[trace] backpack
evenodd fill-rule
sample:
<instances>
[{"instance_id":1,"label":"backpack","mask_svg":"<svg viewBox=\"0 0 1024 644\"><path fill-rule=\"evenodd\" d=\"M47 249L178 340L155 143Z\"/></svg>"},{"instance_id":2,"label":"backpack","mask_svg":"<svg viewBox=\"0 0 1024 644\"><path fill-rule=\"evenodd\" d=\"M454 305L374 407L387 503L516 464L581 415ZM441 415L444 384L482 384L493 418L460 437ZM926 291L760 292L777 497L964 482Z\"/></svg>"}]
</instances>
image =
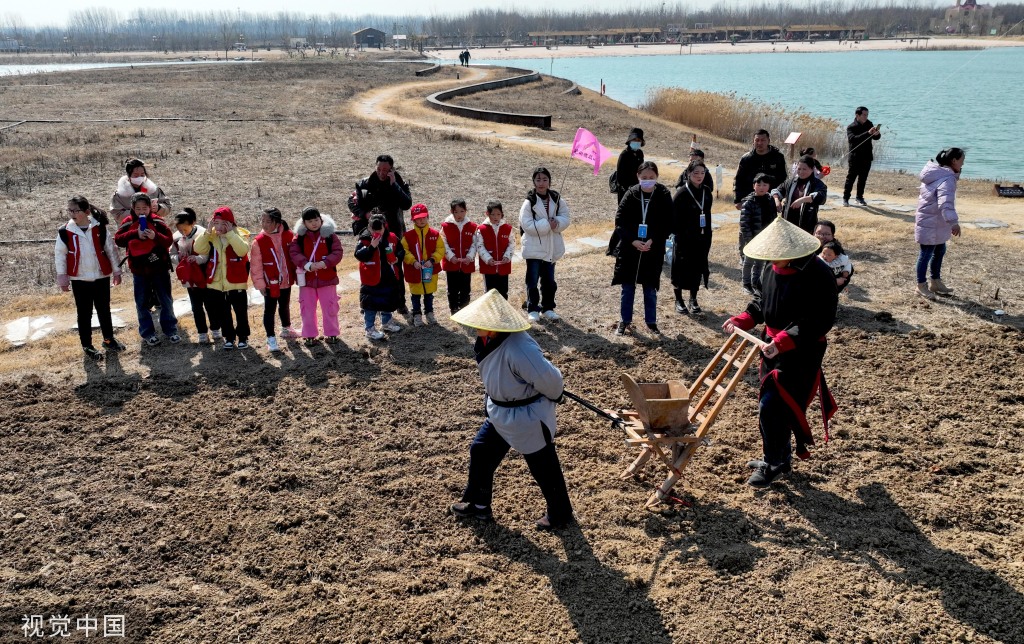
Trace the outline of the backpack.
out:
<instances>
[{"instance_id":1,"label":"backpack","mask_svg":"<svg viewBox=\"0 0 1024 644\"><path fill-rule=\"evenodd\" d=\"M619 189L619 186L617 182L617 170L614 170L609 177L609 187L610 193L617 193Z\"/></svg>"}]
</instances>

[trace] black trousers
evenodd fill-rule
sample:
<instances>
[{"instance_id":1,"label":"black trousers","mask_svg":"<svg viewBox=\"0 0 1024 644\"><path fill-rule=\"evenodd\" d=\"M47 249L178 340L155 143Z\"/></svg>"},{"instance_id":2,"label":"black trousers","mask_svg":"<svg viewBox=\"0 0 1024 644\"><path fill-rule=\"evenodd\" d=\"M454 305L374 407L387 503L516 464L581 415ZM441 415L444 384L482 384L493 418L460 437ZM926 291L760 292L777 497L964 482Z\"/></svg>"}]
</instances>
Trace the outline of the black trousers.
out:
<instances>
[{"instance_id":1,"label":"black trousers","mask_svg":"<svg viewBox=\"0 0 1024 644\"><path fill-rule=\"evenodd\" d=\"M856 195L858 199L863 199L866 182L872 163L872 159L866 159L850 158L848 173L844 185L843 200L849 200L855 180L857 184Z\"/></svg>"},{"instance_id":2,"label":"black trousers","mask_svg":"<svg viewBox=\"0 0 1024 644\"><path fill-rule=\"evenodd\" d=\"M93 281L71 280L71 287L76 306L78 328L81 344L84 348L92 345L92 329L91 324L93 308L95 308L102 334L104 339L113 339L113 329L110 308L110 278L106 277Z\"/></svg>"},{"instance_id":3,"label":"black trousers","mask_svg":"<svg viewBox=\"0 0 1024 644\"><path fill-rule=\"evenodd\" d=\"M213 309L216 313L215 317L221 324L221 329L225 341L234 342L236 338L240 341L248 341L250 330L247 309L247 290L239 289L224 291L209 289L210 293L210 298ZM234 320L231 316L234 312Z\"/></svg>"},{"instance_id":4,"label":"black trousers","mask_svg":"<svg viewBox=\"0 0 1024 644\"><path fill-rule=\"evenodd\" d=\"M494 474L510 447L490 421L486 419L470 446L469 478L461 501L489 507L492 503ZM546 447L524 457L532 476L540 488L546 500L548 518L552 526L562 526L572 520L572 509L560 463L550 434L545 426Z\"/></svg>"},{"instance_id":5,"label":"black trousers","mask_svg":"<svg viewBox=\"0 0 1024 644\"><path fill-rule=\"evenodd\" d=\"M216 315L215 310L216 306L211 304L211 298L210 293L215 294L214 300L220 296L220 292L204 288L197 288L191 287L186 289L188 294L196 326L197 333L207 333L210 329L219 331L220 327L219 319Z\"/></svg>"},{"instance_id":6,"label":"black trousers","mask_svg":"<svg viewBox=\"0 0 1024 644\"><path fill-rule=\"evenodd\" d=\"M484 277L485 292L489 291L492 289L497 289L502 296L507 300L508 299L509 285L509 275L489 274L485 274Z\"/></svg>"},{"instance_id":7,"label":"black trousers","mask_svg":"<svg viewBox=\"0 0 1024 644\"><path fill-rule=\"evenodd\" d=\"M459 271L446 271L448 291L448 301L450 312L454 314L470 302L472 273L467 273Z\"/></svg>"},{"instance_id":8,"label":"black trousers","mask_svg":"<svg viewBox=\"0 0 1024 644\"><path fill-rule=\"evenodd\" d=\"M279 297L270 297L268 288L268 293L265 297L265 305L263 317L263 322L265 331L268 338L276 336L274 319L275 311L279 313L280 320L283 327L291 327L290 310L290 298L291 288L280 289Z\"/></svg>"}]
</instances>

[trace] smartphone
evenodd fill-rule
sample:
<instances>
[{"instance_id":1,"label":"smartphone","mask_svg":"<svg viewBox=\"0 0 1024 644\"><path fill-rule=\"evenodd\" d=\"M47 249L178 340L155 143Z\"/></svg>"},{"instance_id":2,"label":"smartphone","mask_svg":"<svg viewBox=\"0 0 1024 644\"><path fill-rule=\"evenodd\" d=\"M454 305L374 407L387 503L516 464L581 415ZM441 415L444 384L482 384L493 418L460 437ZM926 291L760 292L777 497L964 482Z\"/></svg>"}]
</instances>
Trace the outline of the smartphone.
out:
<instances>
[{"instance_id":1,"label":"smartphone","mask_svg":"<svg viewBox=\"0 0 1024 644\"><path fill-rule=\"evenodd\" d=\"M147 230L148 225L148 221L147 215L144 214L139 216L139 230L143 232Z\"/></svg>"}]
</instances>

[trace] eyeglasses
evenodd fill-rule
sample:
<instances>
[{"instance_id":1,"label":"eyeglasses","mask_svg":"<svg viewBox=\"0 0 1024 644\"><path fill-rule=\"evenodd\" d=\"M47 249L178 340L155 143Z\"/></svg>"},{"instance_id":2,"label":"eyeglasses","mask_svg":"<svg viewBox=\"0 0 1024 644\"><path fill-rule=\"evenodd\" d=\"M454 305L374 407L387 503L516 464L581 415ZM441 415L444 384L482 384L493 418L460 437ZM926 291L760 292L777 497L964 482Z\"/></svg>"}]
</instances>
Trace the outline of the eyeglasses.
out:
<instances>
[{"instance_id":1,"label":"eyeglasses","mask_svg":"<svg viewBox=\"0 0 1024 644\"><path fill-rule=\"evenodd\" d=\"M70 208L65 211L69 214L73 214L77 213L84 212L83 210L79 209L70 209Z\"/></svg>"}]
</instances>

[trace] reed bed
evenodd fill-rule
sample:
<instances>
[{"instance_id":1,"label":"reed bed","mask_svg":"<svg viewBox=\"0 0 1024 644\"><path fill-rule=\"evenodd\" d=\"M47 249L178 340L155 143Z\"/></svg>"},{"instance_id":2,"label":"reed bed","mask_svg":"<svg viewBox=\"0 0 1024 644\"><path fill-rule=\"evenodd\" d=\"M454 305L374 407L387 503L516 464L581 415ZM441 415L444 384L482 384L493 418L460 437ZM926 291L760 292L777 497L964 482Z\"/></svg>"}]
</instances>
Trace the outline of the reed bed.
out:
<instances>
[{"instance_id":1,"label":"reed bed","mask_svg":"<svg viewBox=\"0 0 1024 644\"><path fill-rule=\"evenodd\" d=\"M843 161L848 150L844 127L837 121L797 111L788 111L779 105L762 103L738 96L734 93L723 94L705 91L694 91L681 88L655 88L649 94L639 108L654 115L719 137L744 143L750 142L755 131L764 128L772 134L772 143L780 148L788 133L795 131L803 133L799 143L799 148L814 147L820 161L837 165Z\"/></svg>"}]
</instances>

